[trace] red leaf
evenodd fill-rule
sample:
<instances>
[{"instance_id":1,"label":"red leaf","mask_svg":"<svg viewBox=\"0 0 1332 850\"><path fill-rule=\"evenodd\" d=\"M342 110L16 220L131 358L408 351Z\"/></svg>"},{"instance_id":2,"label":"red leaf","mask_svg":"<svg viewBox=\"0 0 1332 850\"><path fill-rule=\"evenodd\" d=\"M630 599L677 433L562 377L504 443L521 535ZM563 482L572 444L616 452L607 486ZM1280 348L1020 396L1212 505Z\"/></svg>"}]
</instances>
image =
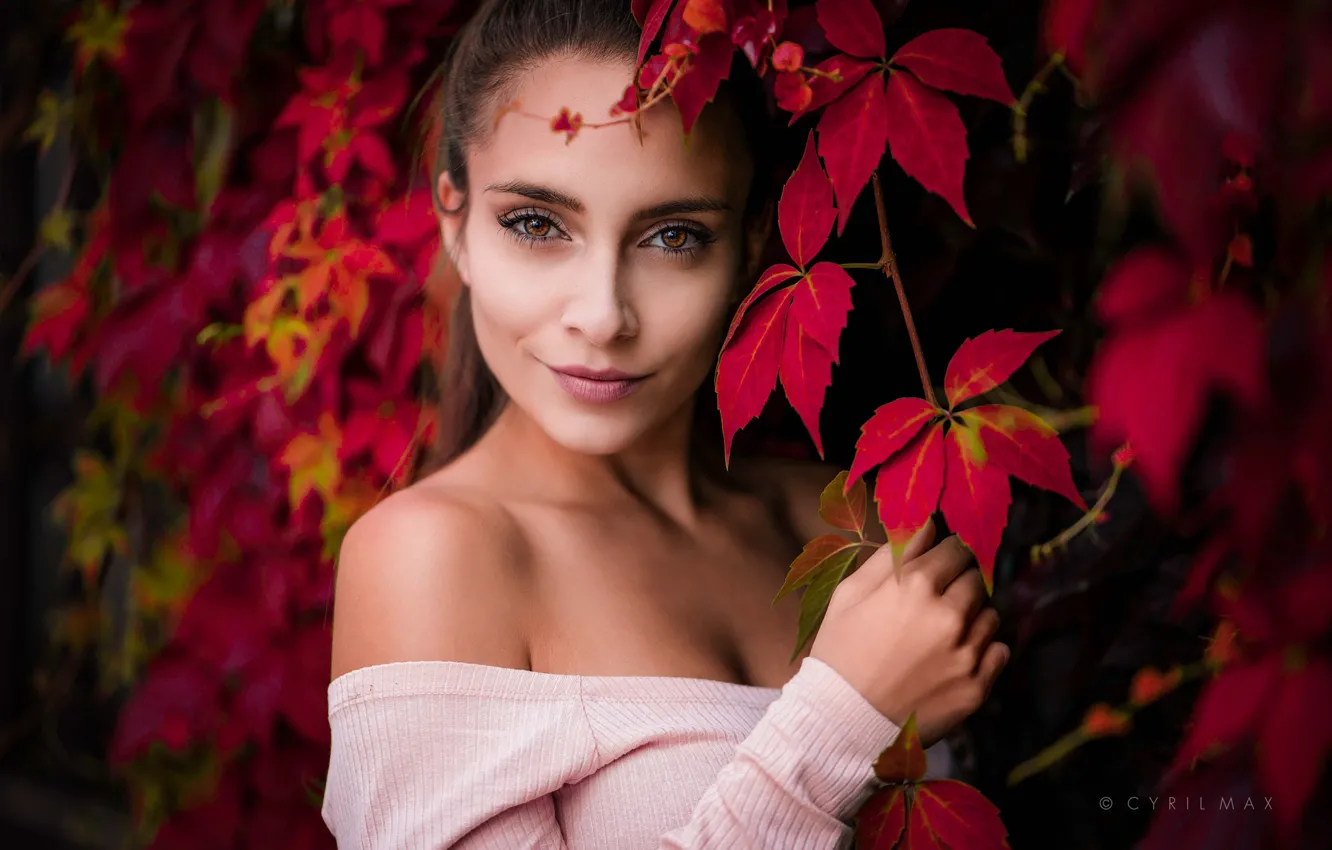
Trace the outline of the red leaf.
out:
<instances>
[{"instance_id":1,"label":"red leaf","mask_svg":"<svg viewBox=\"0 0 1332 850\"><path fill-rule=\"evenodd\" d=\"M704 106L715 97L722 80L729 75L733 51L729 37L724 32L708 33L700 39L698 53L690 59L686 71L679 76L671 90L671 95L681 115L685 134L689 134Z\"/></svg>"},{"instance_id":2,"label":"red leaf","mask_svg":"<svg viewBox=\"0 0 1332 850\"><path fill-rule=\"evenodd\" d=\"M765 270L758 282L738 307L722 346L723 350L727 347L740 325L746 313L753 303L778 286L794 277L800 276L801 272L793 267L785 264L777 264Z\"/></svg>"},{"instance_id":3,"label":"red leaf","mask_svg":"<svg viewBox=\"0 0 1332 850\"><path fill-rule=\"evenodd\" d=\"M1023 409L1005 405L985 405L969 409L961 417L980 434L990 462L997 464L1007 473L1036 486L1058 493L1086 511L1087 506L1073 483L1068 452L1059 439L1057 431L1037 415Z\"/></svg>"},{"instance_id":4,"label":"red leaf","mask_svg":"<svg viewBox=\"0 0 1332 850\"><path fill-rule=\"evenodd\" d=\"M760 68L760 63L766 42L777 35L779 30L779 19L775 13L762 7L753 14L740 17L731 28L731 42L742 51L756 69Z\"/></svg>"},{"instance_id":5,"label":"red leaf","mask_svg":"<svg viewBox=\"0 0 1332 850\"><path fill-rule=\"evenodd\" d=\"M819 516L826 522L835 527L859 534L863 532L866 515L866 490L862 481L847 486L848 472L842 471L825 487L820 496Z\"/></svg>"},{"instance_id":6,"label":"red leaf","mask_svg":"<svg viewBox=\"0 0 1332 850\"><path fill-rule=\"evenodd\" d=\"M913 819L920 818L933 834L938 836L940 843L949 848L977 848L1007 848L1007 833L996 807L976 789L958 780L928 780L917 786L911 813Z\"/></svg>"},{"instance_id":7,"label":"red leaf","mask_svg":"<svg viewBox=\"0 0 1332 850\"><path fill-rule=\"evenodd\" d=\"M828 76L812 75L808 85L811 90L811 100L802 110L794 112L789 123L793 124L799 118L811 111L833 102L878 66L875 62L858 59L841 54L837 54L816 65L815 69L827 74L838 74L841 79L833 82Z\"/></svg>"},{"instance_id":8,"label":"red leaf","mask_svg":"<svg viewBox=\"0 0 1332 850\"><path fill-rule=\"evenodd\" d=\"M1248 408L1259 406L1266 394L1263 320L1249 303L1238 295L1222 293L1199 305L1142 329L1113 335L1101 345L1088 373L1088 396L1100 411L1092 430L1093 444L1105 451L1129 441L1133 445L1136 469L1154 506L1162 512L1173 512L1178 500L1178 477L1212 391L1228 393Z\"/></svg>"},{"instance_id":9,"label":"red leaf","mask_svg":"<svg viewBox=\"0 0 1332 850\"><path fill-rule=\"evenodd\" d=\"M923 85L907 71L894 70L890 74L886 92L889 118L888 140L893 157L905 171L926 189L944 198L967 224L974 226L965 205L963 182L966 161L969 157L966 132L956 108L945 96Z\"/></svg>"},{"instance_id":10,"label":"red leaf","mask_svg":"<svg viewBox=\"0 0 1332 850\"><path fill-rule=\"evenodd\" d=\"M1097 0L1050 0L1044 6L1042 33L1046 51L1051 54L1063 53L1068 67L1076 75L1082 75L1085 65L1085 49L1087 37L1094 19L1094 13L1098 5Z\"/></svg>"},{"instance_id":11,"label":"red leaf","mask_svg":"<svg viewBox=\"0 0 1332 850\"><path fill-rule=\"evenodd\" d=\"M928 768L928 759L917 732L915 714L911 713L906 720L892 744L879 754L873 766L875 775L882 781L891 783L918 782L924 777Z\"/></svg>"},{"instance_id":12,"label":"red leaf","mask_svg":"<svg viewBox=\"0 0 1332 850\"><path fill-rule=\"evenodd\" d=\"M987 462L979 435L968 427L955 422L949 431L946 448L945 481L940 504L949 526L974 553L988 589L992 590L995 557L1007 519L1011 496L1007 473L996 464Z\"/></svg>"},{"instance_id":13,"label":"red leaf","mask_svg":"<svg viewBox=\"0 0 1332 850\"><path fill-rule=\"evenodd\" d=\"M748 313L728 346L721 354L718 367L716 387L724 437L725 455L728 461L732 438L736 432L761 412L776 383L783 352L785 325L792 294L789 288L774 296L759 301Z\"/></svg>"},{"instance_id":14,"label":"red leaf","mask_svg":"<svg viewBox=\"0 0 1332 850\"><path fill-rule=\"evenodd\" d=\"M674 0L652 0L652 4L646 12L641 36L636 64L642 66L653 42L661 30L674 3ZM648 0L643 0L642 6Z\"/></svg>"},{"instance_id":15,"label":"red leaf","mask_svg":"<svg viewBox=\"0 0 1332 850\"><path fill-rule=\"evenodd\" d=\"M926 423L941 415L941 411L920 398L909 397L895 400L877 408L871 418L861 426L861 435L856 442L856 453L849 473L848 486L874 467L887 461L919 433Z\"/></svg>"},{"instance_id":16,"label":"red leaf","mask_svg":"<svg viewBox=\"0 0 1332 850\"><path fill-rule=\"evenodd\" d=\"M811 130L801 162L785 184L778 204L778 220L783 243L798 267L805 268L825 244L836 215L833 205L833 188L820 163L815 148L814 135Z\"/></svg>"},{"instance_id":17,"label":"red leaf","mask_svg":"<svg viewBox=\"0 0 1332 850\"><path fill-rule=\"evenodd\" d=\"M876 477L875 496L880 518L888 539L894 545L903 545L924 525L938 505L940 493L944 488L945 450L942 424L934 424L918 435L879 469Z\"/></svg>"},{"instance_id":18,"label":"red leaf","mask_svg":"<svg viewBox=\"0 0 1332 850\"><path fill-rule=\"evenodd\" d=\"M911 850L951 850L936 833L931 830L928 823L920 814L919 807L912 805L908 812L908 818L905 840L902 846Z\"/></svg>"},{"instance_id":19,"label":"red leaf","mask_svg":"<svg viewBox=\"0 0 1332 850\"><path fill-rule=\"evenodd\" d=\"M1276 823L1287 840L1295 838L1301 817L1319 779L1332 741L1332 729L1325 721L1327 707L1332 701L1332 667L1325 659L1314 658L1303 667L1287 674L1264 720L1257 772L1265 790L1271 792Z\"/></svg>"},{"instance_id":20,"label":"red leaf","mask_svg":"<svg viewBox=\"0 0 1332 850\"><path fill-rule=\"evenodd\" d=\"M794 285L795 292L791 310L793 318L798 321L812 339L825 349L834 363L838 362L839 337L846 325L848 314L852 307L851 290L855 282L847 271L835 263L821 262L816 264L803 279Z\"/></svg>"},{"instance_id":21,"label":"red leaf","mask_svg":"<svg viewBox=\"0 0 1332 850\"><path fill-rule=\"evenodd\" d=\"M951 409L971 398L990 390L1006 381L1029 358L1036 347L1057 335L1059 331L1024 333L1007 330L988 331L963 342L949 362L945 377L945 389Z\"/></svg>"},{"instance_id":22,"label":"red leaf","mask_svg":"<svg viewBox=\"0 0 1332 850\"><path fill-rule=\"evenodd\" d=\"M877 74L863 80L851 90L828 106L821 117L818 125L819 151L823 158L836 197L839 234L844 230L855 200L884 155L888 136L888 112L882 81Z\"/></svg>"},{"instance_id":23,"label":"red leaf","mask_svg":"<svg viewBox=\"0 0 1332 850\"><path fill-rule=\"evenodd\" d=\"M684 22L695 29L701 35L717 32L727 32L726 12L722 5L721 0L685 0L683 15Z\"/></svg>"},{"instance_id":24,"label":"red leaf","mask_svg":"<svg viewBox=\"0 0 1332 850\"><path fill-rule=\"evenodd\" d=\"M856 850L891 850L898 847L904 833L907 819L907 785L893 784L876 792L857 813L855 840Z\"/></svg>"},{"instance_id":25,"label":"red leaf","mask_svg":"<svg viewBox=\"0 0 1332 850\"><path fill-rule=\"evenodd\" d=\"M1190 277L1189 268L1178 255L1164 248L1151 246L1136 249L1118 261L1106 275L1097 292L1096 309L1101 322L1110 327L1142 322L1161 316L1163 310L1184 305L1187 299Z\"/></svg>"},{"instance_id":26,"label":"red leaf","mask_svg":"<svg viewBox=\"0 0 1332 850\"><path fill-rule=\"evenodd\" d=\"M981 35L971 30L956 28L945 28L927 32L910 41L896 52L890 61L908 69L922 82L935 88L991 99L1006 105L1014 104L1015 98L1004 76L1000 58Z\"/></svg>"},{"instance_id":27,"label":"red leaf","mask_svg":"<svg viewBox=\"0 0 1332 850\"><path fill-rule=\"evenodd\" d=\"M831 382L831 372L834 356L813 338L793 317L787 322L780 369L781 382L789 401L807 428L820 458L825 456L819 426L819 419L826 391Z\"/></svg>"},{"instance_id":28,"label":"red leaf","mask_svg":"<svg viewBox=\"0 0 1332 850\"><path fill-rule=\"evenodd\" d=\"M1254 731L1264 706L1270 699L1280 679L1282 662L1280 654L1273 654L1253 663L1231 666L1206 685L1195 705L1186 737L1176 752L1171 772L1189 769L1193 760L1215 746L1231 746L1243 736Z\"/></svg>"},{"instance_id":29,"label":"red leaf","mask_svg":"<svg viewBox=\"0 0 1332 850\"><path fill-rule=\"evenodd\" d=\"M817 5L818 20L831 44L846 53L865 58L880 58L886 52L882 20L870 0L818 0Z\"/></svg>"}]
</instances>

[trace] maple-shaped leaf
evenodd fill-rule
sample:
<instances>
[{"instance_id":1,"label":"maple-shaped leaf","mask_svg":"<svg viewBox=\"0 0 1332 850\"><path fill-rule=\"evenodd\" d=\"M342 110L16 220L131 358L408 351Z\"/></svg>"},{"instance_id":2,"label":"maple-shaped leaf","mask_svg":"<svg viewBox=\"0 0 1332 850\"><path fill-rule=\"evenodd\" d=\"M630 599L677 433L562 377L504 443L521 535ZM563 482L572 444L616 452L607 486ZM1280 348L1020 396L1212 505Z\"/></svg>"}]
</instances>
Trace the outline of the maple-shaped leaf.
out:
<instances>
[{"instance_id":1,"label":"maple-shaped leaf","mask_svg":"<svg viewBox=\"0 0 1332 850\"><path fill-rule=\"evenodd\" d=\"M944 198L965 222L972 224L963 193L964 166L969 158L967 134L956 107L947 97L924 85L907 70L890 70L886 93L888 116L888 143L894 160L926 189Z\"/></svg>"},{"instance_id":2,"label":"maple-shaped leaf","mask_svg":"<svg viewBox=\"0 0 1332 850\"><path fill-rule=\"evenodd\" d=\"M830 43L844 53L863 58L878 58L883 56L886 50L882 20L871 0L818 0L816 5L818 21Z\"/></svg>"},{"instance_id":3,"label":"maple-shaped leaf","mask_svg":"<svg viewBox=\"0 0 1332 850\"><path fill-rule=\"evenodd\" d=\"M835 191L838 210L838 233L844 232L854 202L883 157L888 139L889 117L883 81L878 73L867 77L829 105L821 116L818 127L819 151L826 165L829 178Z\"/></svg>"},{"instance_id":4,"label":"maple-shaped leaf","mask_svg":"<svg viewBox=\"0 0 1332 850\"><path fill-rule=\"evenodd\" d=\"M949 362L945 384L950 405L947 411L919 398L897 399L880 407L863 426L846 482L849 486L874 467L878 467L874 498L890 544L899 551L939 508L952 528L973 552L991 591L994 562L1011 502L1010 475L1065 496L1085 509L1085 503L1072 482L1068 456L1054 429L1030 411L1003 405L983 405L959 410L957 406L1005 382L1037 346L1059 332L1024 333L992 330L964 342Z\"/></svg>"},{"instance_id":5,"label":"maple-shaped leaf","mask_svg":"<svg viewBox=\"0 0 1332 850\"><path fill-rule=\"evenodd\" d=\"M824 521L837 528L853 532L859 535L863 532L866 515L866 492L863 480L847 486L848 471L842 471L825 487L820 496L819 515Z\"/></svg>"},{"instance_id":6,"label":"maple-shaped leaf","mask_svg":"<svg viewBox=\"0 0 1332 850\"><path fill-rule=\"evenodd\" d=\"M1000 58L978 32L959 28L944 28L927 32L909 41L890 58L890 62L910 70L918 80L934 88L991 99L1006 105L1012 105L1016 100L1004 76Z\"/></svg>"},{"instance_id":7,"label":"maple-shaped leaf","mask_svg":"<svg viewBox=\"0 0 1332 850\"><path fill-rule=\"evenodd\" d=\"M337 490L342 474L342 465L337 453L341 442L341 429L332 413L326 411L320 416L318 433L301 433L292 438L279 457L279 463L289 471L289 502L293 511L297 510L309 492L316 491L328 499Z\"/></svg>"},{"instance_id":8,"label":"maple-shaped leaf","mask_svg":"<svg viewBox=\"0 0 1332 850\"><path fill-rule=\"evenodd\" d=\"M780 264L768 268L737 310L723 344L715 378L727 460L734 434L760 413L779 376L788 399L808 429L820 457L824 453L818 421L833 365L838 362L838 342L852 304L850 292L855 282L840 265L823 261L803 270L825 244L836 214L832 206L832 187L819 162L811 132L802 161L784 187L777 210L783 240L801 268Z\"/></svg>"},{"instance_id":9,"label":"maple-shaped leaf","mask_svg":"<svg viewBox=\"0 0 1332 850\"><path fill-rule=\"evenodd\" d=\"M793 112L788 124L793 124L801 117L811 111L832 103L859 82L869 73L879 67L876 62L860 59L842 54L837 54L821 62L814 68L821 73L811 76L808 84L811 91L810 101L803 109Z\"/></svg>"}]
</instances>

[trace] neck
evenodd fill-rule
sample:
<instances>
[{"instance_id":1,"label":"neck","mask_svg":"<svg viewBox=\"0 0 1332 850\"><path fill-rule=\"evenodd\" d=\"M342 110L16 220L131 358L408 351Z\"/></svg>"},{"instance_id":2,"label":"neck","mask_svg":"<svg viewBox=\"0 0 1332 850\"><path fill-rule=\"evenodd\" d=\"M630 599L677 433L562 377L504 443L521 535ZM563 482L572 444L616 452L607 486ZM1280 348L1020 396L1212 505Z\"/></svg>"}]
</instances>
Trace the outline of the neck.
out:
<instances>
[{"instance_id":1,"label":"neck","mask_svg":"<svg viewBox=\"0 0 1332 850\"><path fill-rule=\"evenodd\" d=\"M720 451L698 444L699 437L693 426L695 400L692 396L682 407L630 445L613 454L597 455L574 451L556 442L516 404L507 403L483 439L501 449L493 455L506 458L506 467L521 470L525 492L551 500L613 510L629 502L653 512L684 528L696 526L715 495L718 482L715 472L721 469Z\"/></svg>"}]
</instances>

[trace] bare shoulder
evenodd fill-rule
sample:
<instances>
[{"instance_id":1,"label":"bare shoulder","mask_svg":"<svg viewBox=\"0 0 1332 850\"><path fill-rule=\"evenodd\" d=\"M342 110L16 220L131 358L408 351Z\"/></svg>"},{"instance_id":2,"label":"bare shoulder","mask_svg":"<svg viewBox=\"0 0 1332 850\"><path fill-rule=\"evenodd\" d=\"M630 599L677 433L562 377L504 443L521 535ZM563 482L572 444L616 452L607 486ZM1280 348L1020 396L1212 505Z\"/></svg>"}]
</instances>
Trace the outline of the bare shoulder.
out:
<instances>
[{"instance_id":1,"label":"bare shoulder","mask_svg":"<svg viewBox=\"0 0 1332 850\"><path fill-rule=\"evenodd\" d=\"M751 460L754 474L777 489L783 499L795 530L804 542L824 534L837 531L819 516L820 500L824 489L843 471L842 467L822 461L781 458L761 458ZM870 539L883 543L884 537L881 525L873 515L866 517L865 534ZM871 499L867 509L872 515L874 507Z\"/></svg>"},{"instance_id":2,"label":"bare shoulder","mask_svg":"<svg viewBox=\"0 0 1332 850\"><path fill-rule=\"evenodd\" d=\"M416 485L393 494L362 515L346 533L339 553L334 603L332 678L365 666L403 661L452 660L519 668L528 667L528 642L525 628L531 556L520 526L502 506L445 487Z\"/></svg>"}]
</instances>

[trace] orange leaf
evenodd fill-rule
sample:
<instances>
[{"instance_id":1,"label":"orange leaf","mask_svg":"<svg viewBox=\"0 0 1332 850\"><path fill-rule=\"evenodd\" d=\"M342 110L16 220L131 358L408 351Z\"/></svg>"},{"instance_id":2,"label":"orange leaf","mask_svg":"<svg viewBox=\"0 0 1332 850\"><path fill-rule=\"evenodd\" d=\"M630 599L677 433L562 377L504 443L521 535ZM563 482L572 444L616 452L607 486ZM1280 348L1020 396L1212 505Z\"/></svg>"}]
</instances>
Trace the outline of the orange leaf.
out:
<instances>
[{"instance_id":1,"label":"orange leaf","mask_svg":"<svg viewBox=\"0 0 1332 850\"><path fill-rule=\"evenodd\" d=\"M810 582L814 577L818 569L830 559L843 553L848 549L858 547L857 543L850 542L839 535L829 533L814 539L805 544L801 553L790 565L787 577L782 587L774 598L774 602L779 600L792 591Z\"/></svg>"},{"instance_id":2,"label":"orange leaf","mask_svg":"<svg viewBox=\"0 0 1332 850\"><path fill-rule=\"evenodd\" d=\"M893 743L880 754L874 764L874 772L879 779L888 783L918 782L923 778L928 768L927 757L917 732L914 711L907 719Z\"/></svg>"},{"instance_id":3,"label":"orange leaf","mask_svg":"<svg viewBox=\"0 0 1332 850\"><path fill-rule=\"evenodd\" d=\"M863 481L858 481L848 486L847 481L848 475L847 471L841 471L825 488L821 494L819 511L821 518L832 526L859 534L863 532L866 514L866 489Z\"/></svg>"},{"instance_id":4,"label":"orange leaf","mask_svg":"<svg viewBox=\"0 0 1332 850\"><path fill-rule=\"evenodd\" d=\"M318 491L326 503L333 500L341 482L341 463L338 457L338 449L341 439L341 430L333 414L326 411L319 417L319 434L303 433L292 438L279 456L279 462L290 471L289 496L291 508L295 511L311 491Z\"/></svg>"}]
</instances>

